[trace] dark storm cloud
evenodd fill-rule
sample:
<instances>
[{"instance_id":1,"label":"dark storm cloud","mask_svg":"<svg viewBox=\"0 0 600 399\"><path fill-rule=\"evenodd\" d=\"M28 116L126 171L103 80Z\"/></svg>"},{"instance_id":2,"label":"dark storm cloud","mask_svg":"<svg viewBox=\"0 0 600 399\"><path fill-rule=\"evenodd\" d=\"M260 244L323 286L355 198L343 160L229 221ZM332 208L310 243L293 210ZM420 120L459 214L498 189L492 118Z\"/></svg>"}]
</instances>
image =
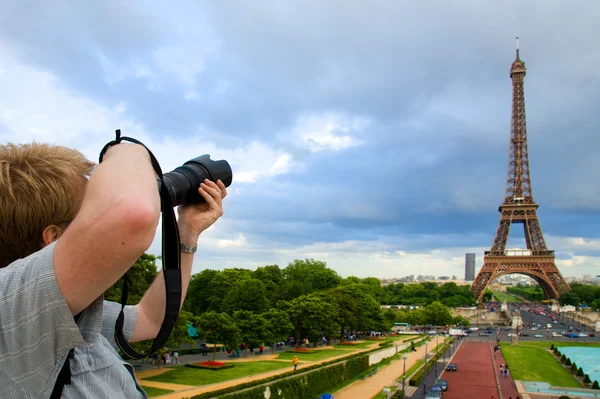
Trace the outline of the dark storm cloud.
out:
<instances>
[{"instance_id":1,"label":"dark storm cloud","mask_svg":"<svg viewBox=\"0 0 600 399\"><path fill-rule=\"evenodd\" d=\"M171 134L183 140L194 134L232 148L256 139L286 150L306 168L279 176L265 185L246 184L242 195L232 197L227 214L246 223L238 228L290 245L304 245L319 241L395 239L404 251L457 246L490 246L498 220L497 207L504 197L510 128L511 84L508 71L515 55L513 36L521 35L521 55L529 70L525 83L533 190L540 207L543 232L554 235L595 236L600 222L600 193L597 182L600 166L597 106L600 102L600 57L596 43L600 5L588 3L584 6L548 1L491 5L469 1L449 3L339 2L306 1L301 3L224 1L204 10L188 1L162 10L159 6L121 6L115 2L55 3L27 9L25 3L0 5L0 39L24 61L52 72L76 91L110 105L125 102L129 113L155 135ZM300 116L330 112L368 118L372 123L357 133L364 144L337 152L310 153L290 136ZM148 74L131 72L132 65L150 68ZM196 98L184 99L190 90ZM407 241L410 236L427 238Z\"/></svg>"}]
</instances>

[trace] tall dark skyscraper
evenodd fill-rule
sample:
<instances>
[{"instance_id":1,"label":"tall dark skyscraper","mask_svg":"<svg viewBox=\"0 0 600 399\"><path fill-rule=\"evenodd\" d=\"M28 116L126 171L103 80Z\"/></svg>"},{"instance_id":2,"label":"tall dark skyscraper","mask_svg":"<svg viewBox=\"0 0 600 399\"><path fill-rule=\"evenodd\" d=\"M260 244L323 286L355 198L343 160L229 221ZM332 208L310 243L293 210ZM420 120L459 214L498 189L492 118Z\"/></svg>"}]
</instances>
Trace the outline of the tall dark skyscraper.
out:
<instances>
[{"instance_id":1,"label":"tall dark skyscraper","mask_svg":"<svg viewBox=\"0 0 600 399\"><path fill-rule=\"evenodd\" d=\"M475 268L476 254L474 253L467 253L465 259L465 280L468 281L473 281L475 278Z\"/></svg>"}]
</instances>

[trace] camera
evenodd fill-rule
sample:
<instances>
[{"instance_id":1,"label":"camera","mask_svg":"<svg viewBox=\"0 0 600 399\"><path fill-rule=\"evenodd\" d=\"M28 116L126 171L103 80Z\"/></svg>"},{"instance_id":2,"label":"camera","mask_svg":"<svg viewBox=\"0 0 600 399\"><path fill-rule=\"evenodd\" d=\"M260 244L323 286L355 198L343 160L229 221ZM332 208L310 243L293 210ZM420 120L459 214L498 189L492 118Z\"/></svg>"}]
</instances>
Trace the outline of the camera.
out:
<instances>
[{"instance_id":1,"label":"camera","mask_svg":"<svg viewBox=\"0 0 600 399\"><path fill-rule=\"evenodd\" d=\"M232 184L232 170L229 164L226 160L214 160L210 159L210 155L205 154L188 161L181 166L163 175L162 179L169 193L174 207L183 204L194 204L203 202L206 200L199 194L198 189L201 183L206 179L216 182L220 179L227 188ZM159 191L160 190L162 181L158 180Z\"/></svg>"}]
</instances>

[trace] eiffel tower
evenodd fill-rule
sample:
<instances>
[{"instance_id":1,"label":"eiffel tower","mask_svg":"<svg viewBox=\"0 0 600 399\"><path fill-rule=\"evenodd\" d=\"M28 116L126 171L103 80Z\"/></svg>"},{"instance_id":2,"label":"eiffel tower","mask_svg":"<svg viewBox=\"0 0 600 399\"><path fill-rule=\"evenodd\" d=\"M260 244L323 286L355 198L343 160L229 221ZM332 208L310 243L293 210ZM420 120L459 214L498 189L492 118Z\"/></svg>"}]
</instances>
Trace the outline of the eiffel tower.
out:
<instances>
[{"instance_id":1,"label":"eiffel tower","mask_svg":"<svg viewBox=\"0 0 600 399\"><path fill-rule=\"evenodd\" d=\"M486 287L498 277L507 274L522 274L533 278L542 288L545 298L556 299L563 293L571 289L556 266L554 251L548 250L537 215L538 204L534 202L531 185L528 155L524 92L523 84L526 71L525 64L519 57L519 43L517 38L516 58L512 65L510 72L513 88L511 131L507 182L504 202L498 207L501 215L495 238L490 251L485 251L483 265L471 287L476 300L481 301ZM511 224L523 224L527 250L505 250Z\"/></svg>"}]
</instances>

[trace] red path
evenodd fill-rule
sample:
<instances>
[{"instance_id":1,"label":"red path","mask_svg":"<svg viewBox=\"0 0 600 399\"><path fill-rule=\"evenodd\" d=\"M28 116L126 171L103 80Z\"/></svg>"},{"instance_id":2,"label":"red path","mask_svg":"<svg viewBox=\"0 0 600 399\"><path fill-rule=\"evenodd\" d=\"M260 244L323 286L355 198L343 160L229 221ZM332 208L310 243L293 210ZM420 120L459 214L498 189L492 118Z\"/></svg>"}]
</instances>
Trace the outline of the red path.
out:
<instances>
[{"instance_id":1,"label":"red path","mask_svg":"<svg viewBox=\"0 0 600 399\"><path fill-rule=\"evenodd\" d=\"M516 398L517 393L515 385L511 375L507 378L498 376L498 381L496 377L499 372L499 365L505 362L500 352L497 352L495 361L492 356L493 343L488 342L464 341L451 362L458 364L458 372L449 372L445 371L440 378L447 379L449 388L444 394L444 399L489 399L493 397L500 399ZM498 389L497 382L499 382L502 393L501 397Z\"/></svg>"}]
</instances>

